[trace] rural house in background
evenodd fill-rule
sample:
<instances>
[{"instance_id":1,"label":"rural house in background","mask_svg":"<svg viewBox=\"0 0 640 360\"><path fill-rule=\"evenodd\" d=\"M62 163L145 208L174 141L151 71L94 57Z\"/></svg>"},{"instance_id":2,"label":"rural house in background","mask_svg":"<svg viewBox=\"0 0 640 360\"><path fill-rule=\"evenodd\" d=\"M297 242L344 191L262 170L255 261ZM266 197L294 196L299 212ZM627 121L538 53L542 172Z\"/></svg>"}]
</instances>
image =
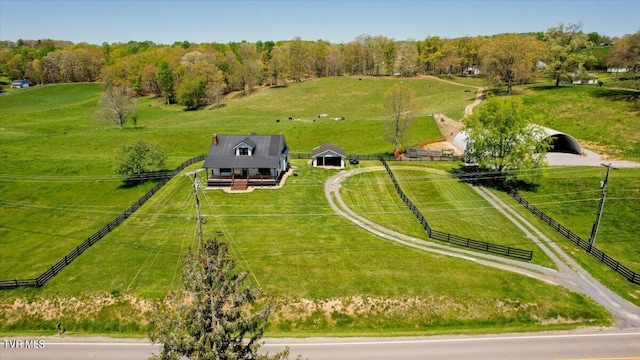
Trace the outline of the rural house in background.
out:
<instances>
[{"instance_id":1,"label":"rural house in background","mask_svg":"<svg viewBox=\"0 0 640 360\"><path fill-rule=\"evenodd\" d=\"M19 80L13 80L11 86L11 88L25 88L31 86L31 82L28 80L23 79Z\"/></svg>"},{"instance_id":2,"label":"rural house in background","mask_svg":"<svg viewBox=\"0 0 640 360\"><path fill-rule=\"evenodd\" d=\"M345 167L346 152L343 148L336 145L329 143L320 146L313 149L312 154L312 165L316 167L319 166L333 166L343 168Z\"/></svg>"},{"instance_id":3,"label":"rural house in background","mask_svg":"<svg viewBox=\"0 0 640 360\"><path fill-rule=\"evenodd\" d=\"M208 155L203 166L207 170L208 186L229 186L233 189L245 189L249 186L277 185L288 168L288 150L284 135L258 135L254 133L248 135L213 135Z\"/></svg>"}]
</instances>

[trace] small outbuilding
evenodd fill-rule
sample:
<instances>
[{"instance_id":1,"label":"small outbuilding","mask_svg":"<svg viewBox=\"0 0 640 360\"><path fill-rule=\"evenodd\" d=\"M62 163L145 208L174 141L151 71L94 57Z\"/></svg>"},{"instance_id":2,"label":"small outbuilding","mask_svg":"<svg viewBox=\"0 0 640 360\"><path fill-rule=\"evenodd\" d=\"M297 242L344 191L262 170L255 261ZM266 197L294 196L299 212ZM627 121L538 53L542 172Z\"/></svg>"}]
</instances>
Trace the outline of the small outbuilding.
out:
<instances>
[{"instance_id":1,"label":"small outbuilding","mask_svg":"<svg viewBox=\"0 0 640 360\"><path fill-rule=\"evenodd\" d=\"M345 150L341 147L330 143L326 143L313 149L312 154L312 164L314 167L321 166L327 166L343 168L345 167L345 160L347 157Z\"/></svg>"}]
</instances>

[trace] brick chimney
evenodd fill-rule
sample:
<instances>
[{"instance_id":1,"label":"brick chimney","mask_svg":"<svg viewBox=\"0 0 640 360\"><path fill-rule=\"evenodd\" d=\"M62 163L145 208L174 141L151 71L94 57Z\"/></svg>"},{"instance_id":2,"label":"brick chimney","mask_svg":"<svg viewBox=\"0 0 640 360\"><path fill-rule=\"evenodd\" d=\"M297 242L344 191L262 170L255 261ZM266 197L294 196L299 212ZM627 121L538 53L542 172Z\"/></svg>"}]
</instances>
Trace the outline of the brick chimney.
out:
<instances>
[{"instance_id":1,"label":"brick chimney","mask_svg":"<svg viewBox=\"0 0 640 360\"><path fill-rule=\"evenodd\" d=\"M215 147L216 146L218 145L218 138L217 134L214 134L212 139L212 143Z\"/></svg>"}]
</instances>

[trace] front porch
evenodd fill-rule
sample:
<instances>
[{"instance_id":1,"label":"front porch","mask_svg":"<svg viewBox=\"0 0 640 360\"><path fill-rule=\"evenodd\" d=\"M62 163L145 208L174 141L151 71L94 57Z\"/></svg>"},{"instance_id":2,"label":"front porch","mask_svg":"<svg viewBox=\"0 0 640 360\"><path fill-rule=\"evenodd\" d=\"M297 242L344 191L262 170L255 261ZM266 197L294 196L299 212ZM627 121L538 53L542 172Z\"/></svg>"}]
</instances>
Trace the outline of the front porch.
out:
<instances>
[{"instance_id":1,"label":"front porch","mask_svg":"<svg viewBox=\"0 0 640 360\"><path fill-rule=\"evenodd\" d=\"M273 176L271 169L238 169L228 170L224 169L220 171L213 170L207 174L207 187L230 187L235 190L246 190L248 186L277 186L283 176Z\"/></svg>"},{"instance_id":2,"label":"front porch","mask_svg":"<svg viewBox=\"0 0 640 360\"><path fill-rule=\"evenodd\" d=\"M233 176L229 177L225 176L209 176L207 180L207 186L212 187L221 187L238 185L242 184L246 184L246 186L274 186L279 183L279 179L272 178L256 177L239 177Z\"/></svg>"}]
</instances>

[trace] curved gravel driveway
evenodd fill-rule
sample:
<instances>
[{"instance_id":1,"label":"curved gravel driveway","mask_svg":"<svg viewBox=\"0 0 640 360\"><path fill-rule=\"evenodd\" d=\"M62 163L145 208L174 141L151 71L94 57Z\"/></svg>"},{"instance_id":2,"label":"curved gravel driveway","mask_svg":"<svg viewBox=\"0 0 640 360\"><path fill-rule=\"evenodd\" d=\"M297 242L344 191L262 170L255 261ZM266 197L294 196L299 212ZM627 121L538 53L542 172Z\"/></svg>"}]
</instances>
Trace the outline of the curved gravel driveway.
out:
<instances>
[{"instance_id":1,"label":"curved gravel driveway","mask_svg":"<svg viewBox=\"0 0 640 360\"><path fill-rule=\"evenodd\" d=\"M517 226L555 262L559 270L551 269L535 264L500 257L464 249L460 249L434 242L409 236L392 230L371 221L359 215L349 208L340 196L340 189L342 181L351 176L370 171L384 171L382 166L342 171L328 179L325 185L325 195L331 208L338 214L364 229L378 236L413 248L458 258L493 267L521 274L554 284L562 286L590 297L614 315L616 319L616 326L620 328L640 328L640 309L607 288L591 276L532 224L518 214L487 189L474 187L477 192Z\"/></svg>"}]
</instances>

